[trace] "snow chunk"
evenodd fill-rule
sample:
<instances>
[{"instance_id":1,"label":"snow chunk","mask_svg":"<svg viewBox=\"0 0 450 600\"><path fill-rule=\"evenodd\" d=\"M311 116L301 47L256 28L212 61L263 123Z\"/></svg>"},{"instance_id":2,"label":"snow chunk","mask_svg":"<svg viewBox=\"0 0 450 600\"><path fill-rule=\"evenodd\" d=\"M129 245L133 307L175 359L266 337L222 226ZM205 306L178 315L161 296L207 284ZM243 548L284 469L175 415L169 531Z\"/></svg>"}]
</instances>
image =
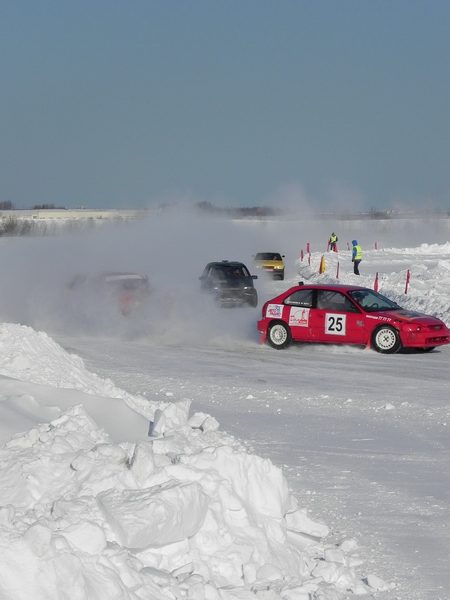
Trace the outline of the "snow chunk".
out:
<instances>
[{"instance_id":1,"label":"snow chunk","mask_svg":"<svg viewBox=\"0 0 450 600\"><path fill-rule=\"evenodd\" d=\"M103 529L94 523L86 520L81 520L81 521L58 532L72 545L84 552L95 555L101 553L106 547L106 538Z\"/></svg>"},{"instance_id":2,"label":"snow chunk","mask_svg":"<svg viewBox=\"0 0 450 600\"><path fill-rule=\"evenodd\" d=\"M308 517L305 510L298 510L286 514L286 528L295 532L304 533L319 539L325 537L329 534L329 530L327 526L313 521Z\"/></svg>"},{"instance_id":3,"label":"snow chunk","mask_svg":"<svg viewBox=\"0 0 450 600\"><path fill-rule=\"evenodd\" d=\"M242 450L235 451L227 445L216 449L209 453L205 452L195 455L181 457L182 463L201 471L206 471L212 469L220 474L222 478L233 482L234 490L245 505L251 506L255 514L263 515L278 519L283 519L289 505L289 494L287 484L280 469L274 466L270 460L251 455Z\"/></svg>"},{"instance_id":4,"label":"snow chunk","mask_svg":"<svg viewBox=\"0 0 450 600\"><path fill-rule=\"evenodd\" d=\"M209 415L201 412L196 412L188 421L188 425L194 429L199 429L204 432L209 431L214 431L219 428L219 424L217 420Z\"/></svg>"},{"instance_id":5,"label":"snow chunk","mask_svg":"<svg viewBox=\"0 0 450 600\"><path fill-rule=\"evenodd\" d=\"M164 409L158 408L155 412L154 420L151 433L154 436L164 435L165 433L173 430L187 423L188 419L191 402L189 400L185 400L175 403L168 404Z\"/></svg>"},{"instance_id":6,"label":"snow chunk","mask_svg":"<svg viewBox=\"0 0 450 600\"><path fill-rule=\"evenodd\" d=\"M130 464L131 470L137 481L144 482L153 474L156 469L156 466L152 443L150 441L142 440L136 445Z\"/></svg>"},{"instance_id":7,"label":"snow chunk","mask_svg":"<svg viewBox=\"0 0 450 600\"><path fill-rule=\"evenodd\" d=\"M358 544L356 539L352 538L348 538L344 540L339 544L339 547L342 551L347 552L351 551L357 548Z\"/></svg>"},{"instance_id":8,"label":"snow chunk","mask_svg":"<svg viewBox=\"0 0 450 600\"><path fill-rule=\"evenodd\" d=\"M209 503L209 499L197 482L187 483L172 482L143 490L126 490L122 492L115 490L100 493L97 500L100 507L121 545L134 549L143 549L149 547L159 547L183 540L195 534L204 522Z\"/></svg>"},{"instance_id":9,"label":"snow chunk","mask_svg":"<svg viewBox=\"0 0 450 600\"><path fill-rule=\"evenodd\" d=\"M370 588L375 591L387 591L394 588L396 584L389 584L385 582L381 579L375 575L369 574L366 579L366 582L369 587Z\"/></svg>"}]
</instances>

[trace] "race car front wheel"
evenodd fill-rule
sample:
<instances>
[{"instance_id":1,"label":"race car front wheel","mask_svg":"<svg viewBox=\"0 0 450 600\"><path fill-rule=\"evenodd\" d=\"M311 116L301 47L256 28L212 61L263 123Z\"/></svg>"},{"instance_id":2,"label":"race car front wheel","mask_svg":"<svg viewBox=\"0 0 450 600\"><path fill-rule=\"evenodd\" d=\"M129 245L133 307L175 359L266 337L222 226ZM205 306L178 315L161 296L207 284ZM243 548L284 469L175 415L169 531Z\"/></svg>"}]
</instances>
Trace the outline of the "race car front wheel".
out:
<instances>
[{"instance_id":1,"label":"race car front wheel","mask_svg":"<svg viewBox=\"0 0 450 600\"><path fill-rule=\"evenodd\" d=\"M396 353L401 347L401 342L397 330L390 326L384 325L377 328L372 335L372 346L378 352L387 354Z\"/></svg>"},{"instance_id":2,"label":"race car front wheel","mask_svg":"<svg viewBox=\"0 0 450 600\"><path fill-rule=\"evenodd\" d=\"M255 290L253 295L251 295L248 301L249 306L253 307L253 308L257 307L258 303L258 298L256 290Z\"/></svg>"},{"instance_id":3,"label":"race car front wheel","mask_svg":"<svg viewBox=\"0 0 450 600\"><path fill-rule=\"evenodd\" d=\"M292 343L292 338L290 330L288 326L282 322L275 322L269 326L267 338L269 345L276 349L282 349L287 347Z\"/></svg>"}]
</instances>

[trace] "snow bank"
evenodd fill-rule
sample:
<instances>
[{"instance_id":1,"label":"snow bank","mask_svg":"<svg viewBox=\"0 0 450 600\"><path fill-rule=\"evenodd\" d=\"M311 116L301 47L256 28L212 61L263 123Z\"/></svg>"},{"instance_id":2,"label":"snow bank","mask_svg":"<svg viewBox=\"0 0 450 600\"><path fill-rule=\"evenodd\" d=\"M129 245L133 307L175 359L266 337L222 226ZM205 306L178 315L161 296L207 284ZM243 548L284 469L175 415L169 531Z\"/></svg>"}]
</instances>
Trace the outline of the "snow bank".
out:
<instances>
[{"instance_id":1,"label":"snow bank","mask_svg":"<svg viewBox=\"0 0 450 600\"><path fill-rule=\"evenodd\" d=\"M73 389L100 396L123 398L127 396L126 392L117 388L111 380L105 380L87 371L80 357L66 352L50 337L44 332L37 332L30 327L3 323L0 330L0 374L22 380L56 387Z\"/></svg>"},{"instance_id":2,"label":"snow bank","mask_svg":"<svg viewBox=\"0 0 450 600\"><path fill-rule=\"evenodd\" d=\"M340 283L361 285L373 289L375 273L369 273L370 266L375 263L377 272L384 259L389 266L397 257L401 257L404 267L397 270L379 274L378 291L407 309L435 316L443 321L450 328L450 305L448 301L448 293L450 277L450 241L445 244L423 244L416 248L373 250L364 250L360 276L355 276L349 266L351 253L347 251L325 254L326 272L319 274L318 266L323 253L311 253L310 264L305 260L297 259L298 279L305 282L321 284L326 283L333 284ZM406 275L409 270L410 277L407 294L405 294ZM338 280L336 276L338 262L341 266ZM417 260L418 256L422 257L422 261Z\"/></svg>"},{"instance_id":3,"label":"snow bank","mask_svg":"<svg viewBox=\"0 0 450 600\"><path fill-rule=\"evenodd\" d=\"M356 578L350 555L356 544L335 548L326 545L327 526L312 521L290 493L282 472L269 461L251 454L235 439L220 431L214 418L200 412L189 417L189 401L170 405L132 396L87 371L79 358L63 351L52 339L27 327L2 324L0 339L0 427L8 440L0 452L0 524L1 532L0 595L3 600L126 599L157 600L161 599L230 600L257 598L267 600L336 600L348 592L363 594L374 588ZM119 428L125 431L121 440Z\"/></svg>"}]
</instances>

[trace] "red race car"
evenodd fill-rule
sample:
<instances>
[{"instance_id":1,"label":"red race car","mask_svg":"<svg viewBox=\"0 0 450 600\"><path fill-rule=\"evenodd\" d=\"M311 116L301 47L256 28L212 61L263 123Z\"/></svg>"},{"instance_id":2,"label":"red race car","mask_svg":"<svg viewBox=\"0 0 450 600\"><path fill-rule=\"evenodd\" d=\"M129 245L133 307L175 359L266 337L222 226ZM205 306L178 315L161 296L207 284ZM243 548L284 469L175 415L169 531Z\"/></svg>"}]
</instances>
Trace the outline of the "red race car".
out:
<instances>
[{"instance_id":1,"label":"red race car","mask_svg":"<svg viewBox=\"0 0 450 600\"><path fill-rule=\"evenodd\" d=\"M262 309L262 318L257 323L261 343L267 342L275 349L287 348L292 341L307 342L356 344L371 347L381 353L395 353L403 347L414 348L423 351L430 351L438 346L450 343L450 331L440 319L404 309L383 295L368 288L348 285L304 285L301 281L298 286L293 287L265 303Z\"/></svg>"}]
</instances>

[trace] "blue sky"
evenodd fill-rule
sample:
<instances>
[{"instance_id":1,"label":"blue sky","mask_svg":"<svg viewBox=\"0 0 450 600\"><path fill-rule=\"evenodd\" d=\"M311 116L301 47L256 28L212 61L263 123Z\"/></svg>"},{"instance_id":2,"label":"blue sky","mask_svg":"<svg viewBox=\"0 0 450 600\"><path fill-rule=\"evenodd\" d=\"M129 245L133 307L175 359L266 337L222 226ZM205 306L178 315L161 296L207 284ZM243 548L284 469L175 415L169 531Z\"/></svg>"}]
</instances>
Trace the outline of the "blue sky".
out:
<instances>
[{"instance_id":1,"label":"blue sky","mask_svg":"<svg viewBox=\"0 0 450 600\"><path fill-rule=\"evenodd\" d=\"M397 207L450 209L450 2L443 0L4 0L0 6L1 38L1 130L0 201L10 200L19 208L45 203L69 207L138 208L176 200L191 203L206 201L218 206L311 207L316 210L365 210Z\"/></svg>"}]
</instances>

